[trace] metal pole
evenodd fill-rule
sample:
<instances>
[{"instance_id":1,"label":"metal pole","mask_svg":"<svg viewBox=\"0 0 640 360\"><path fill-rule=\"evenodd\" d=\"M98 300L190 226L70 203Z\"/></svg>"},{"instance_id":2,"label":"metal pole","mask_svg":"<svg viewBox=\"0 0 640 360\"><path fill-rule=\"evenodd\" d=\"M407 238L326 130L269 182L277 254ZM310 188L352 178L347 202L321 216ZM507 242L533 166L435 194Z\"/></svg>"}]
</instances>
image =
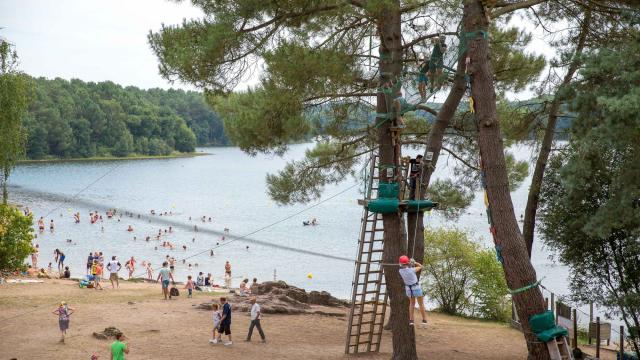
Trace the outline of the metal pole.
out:
<instances>
[{"instance_id":1,"label":"metal pole","mask_svg":"<svg viewBox=\"0 0 640 360\"><path fill-rule=\"evenodd\" d=\"M624 326L621 325L620 328L620 360L624 359Z\"/></svg>"},{"instance_id":2,"label":"metal pole","mask_svg":"<svg viewBox=\"0 0 640 360\"><path fill-rule=\"evenodd\" d=\"M276 270L277 269L274 269L273 276L274 282L275 282L277 281Z\"/></svg>"},{"instance_id":3,"label":"metal pole","mask_svg":"<svg viewBox=\"0 0 640 360\"><path fill-rule=\"evenodd\" d=\"M600 318L599 315L596 319L596 358L599 359L600 359L600 345L601 341L600 334Z\"/></svg>"},{"instance_id":4,"label":"metal pole","mask_svg":"<svg viewBox=\"0 0 640 360\"><path fill-rule=\"evenodd\" d=\"M555 309L556 311L555 304L555 295L552 291L550 295L551 296L550 300L551 304L551 310L554 315L556 324L557 326L557 315Z\"/></svg>"},{"instance_id":5,"label":"metal pole","mask_svg":"<svg viewBox=\"0 0 640 360\"><path fill-rule=\"evenodd\" d=\"M575 308L573 310L572 308L573 316L573 349L579 348L578 347L578 335L577 316L577 312Z\"/></svg>"},{"instance_id":6,"label":"metal pole","mask_svg":"<svg viewBox=\"0 0 640 360\"><path fill-rule=\"evenodd\" d=\"M591 327L591 323L593 323L593 304L592 302L588 305L590 306L589 311L589 328ZM590 330L588 333L588 344L591 345L592 343Z\"/></svg>"}]
</instances>

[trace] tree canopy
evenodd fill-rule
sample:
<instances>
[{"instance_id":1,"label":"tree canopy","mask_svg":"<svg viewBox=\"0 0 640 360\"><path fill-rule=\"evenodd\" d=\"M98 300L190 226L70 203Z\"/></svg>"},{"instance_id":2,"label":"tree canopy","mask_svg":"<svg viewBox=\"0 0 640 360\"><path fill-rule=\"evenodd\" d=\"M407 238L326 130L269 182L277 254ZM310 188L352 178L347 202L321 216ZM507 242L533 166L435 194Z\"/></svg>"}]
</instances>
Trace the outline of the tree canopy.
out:
<instances>
[{"instance_id":1,"label":"tree canopy","mask_svg":"<svg viewBox=\"0 0 640 360\"><path fill-rule=\"evenodd\" d=\"M221 120L207 105L201 93L192 91L155 89L143 90L136 87L125 87L109 82L94 83L74 79L70 81L59 79L50 80L40 78L32 80L35 84L35 95L24 121L27 137L26 156L32 159L51 157L64 158L78 158L98 156L165 155L175 152L193 152L196 146L228 144Z\"/></svg>"},{"instance_id":2,"label":"tree canopy","mask_svg":"<svg viewBox=\"0 0 640 360\"><path fill-rule=\"evenodd\" d=\"M570 89L571 104L577 115L572 127L571 139L567 147L553 157L542 188L540 228L546 244L556 251L561 261L572 269L570 287L575 299L582 302L592 301L603 306L613 315L620 315L628 327L638 328L640 324L640 189L638 181L640 169L640 120L637 115L640 109L640 31L631 31L629 41L611 42L607 46L586 54L584 68L579 72L580 78ZM640 339L631 337L635 352L640 355Z\"/></svg>"}]
</instances>

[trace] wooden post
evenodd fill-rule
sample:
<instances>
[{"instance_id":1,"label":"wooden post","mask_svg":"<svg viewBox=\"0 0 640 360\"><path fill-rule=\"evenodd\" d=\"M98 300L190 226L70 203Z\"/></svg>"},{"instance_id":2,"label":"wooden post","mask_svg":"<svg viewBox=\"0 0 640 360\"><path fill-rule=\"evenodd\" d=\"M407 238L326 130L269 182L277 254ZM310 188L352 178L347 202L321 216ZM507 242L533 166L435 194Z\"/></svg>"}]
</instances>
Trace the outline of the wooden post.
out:
<instances>
[{"instance_id":1,"label":"wooden post","mask_svg":"<svg viewBox=\"0 0 640 360\"><path fill-rule=\"evenodd\" d=\"M575 308L573 310L572 308L573 316L573 349L579 348L578 347L578 335L577 316L577 312Z\"/></svg>"},{"instance_id":2,"label":"wooden post","mask_svg":"<svg viewBox=\"0 0 640 360\"><path fill-rule=\"evenodd\" d=\"M600 335L600 318L599 315L596 319L596 358L599 359L600 359Z\"/></svg>"},{"instance_id":3,"label":"wooden post","mask_svg":"<svg viewBox=\"0 0 640 360\"><path fill-rule=\"evenodd\" d=\"M545 297L545 309L548 310L549 308L549 298L547 297Z\"/></svg>"},{"instance_id":4,"label":"wooden post","mask_svg":"<svg viewBox=\"0 0 640 360\"><path fill-rule=\"evenodd\" d=\"M590 306L589 311L589 323L590 325L593 321L593 304L592 302L588 305ZM589 333L588 338L588 344L591 345L592 343L591 337Z\"/></svg>"},{"instance_id":5,"label":"wooden post","mask_svg":"<svg viewBox=\"0 0 640 360\"><path fill-rule=\"evenodd\" d=\"M557 326L557 315L555 309L556 311L555 300L555 295L552 291L551 293L551 297L550 302L551 300L550 306L551 304L551 310L554 315L556 324Z\"/></svg>"},{"instance_id":6,"label":"wooden post","mask_svg":"<svg viewBox=\"0 0 640 360\"><path fill-rule=\"evenodd\" d=\"M624 359L624 326L621 325L620 328L620 355L619 359L621 360Z\"/></svg>"}]
</instances>

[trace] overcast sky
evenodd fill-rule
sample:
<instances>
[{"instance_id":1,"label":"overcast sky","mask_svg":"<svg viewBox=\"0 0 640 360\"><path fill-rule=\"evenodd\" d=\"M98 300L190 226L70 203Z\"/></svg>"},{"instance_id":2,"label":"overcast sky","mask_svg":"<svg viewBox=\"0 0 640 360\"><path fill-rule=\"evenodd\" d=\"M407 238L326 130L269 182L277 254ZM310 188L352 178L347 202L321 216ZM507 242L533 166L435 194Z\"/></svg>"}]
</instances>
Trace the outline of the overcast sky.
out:
<instances>
[{"instance_id":1,"label":"overcast sky","mask_svg":"<svg viewBox=\"0 0 640 360\"><path fill-rule=\"evenodd\" d=\"M163 0L0 0L0 36L15 44L20 58L20 68L30 75L51 78L60 77L65 79L78 78L85 81L100 81L109 80L125 86L132 85L143 88L162 87L179 87L190 90L190 86L178 83L172 85L158 75L157 60L146 41L149 30L158 30L162 24L178 24L185 18L199 18L203 14L188 1L179 3ZM550 49L541 39L534 38L531 51L549 53ZM527 98L532 94L527 91L516 97ZM512 23L523 22L516 17ZM534 30L530 25L528 30Z\"/></svg>"},{"instance_id":2,"label":"overcast sky","mask_svg":"<svg viewBox=\"0 0 640 360\"><path fill-rule=\"evenodd\" d=\"M87 81L100 81L109 80L122 85L133 85L144 88L160 87L167 88L172 86L158 74L157 61L148 44L146 37L149 31L159 29L162 23L171 24L180 23L183 18L198 18L202 13L187 1L179 4L164 0L105 0L101 1L85 0L0 0L0 35L16 45L22 70L31 75L52 78L59 77L67 79L78 78ZM189 88L176 83L174 87Z\"/></svg>"}]
</instances>

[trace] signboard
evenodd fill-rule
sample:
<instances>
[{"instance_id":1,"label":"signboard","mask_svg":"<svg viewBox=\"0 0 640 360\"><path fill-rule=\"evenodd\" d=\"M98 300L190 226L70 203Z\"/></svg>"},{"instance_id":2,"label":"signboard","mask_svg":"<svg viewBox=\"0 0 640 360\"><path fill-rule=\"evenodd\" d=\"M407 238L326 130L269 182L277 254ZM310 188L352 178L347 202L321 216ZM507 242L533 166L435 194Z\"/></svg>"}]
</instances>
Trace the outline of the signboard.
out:
<instances>
[{"instance_id":1,"label":"signboard","mask_svg":"<svg viewBox=\"0 0 640 360\"><path fill-rule=\"evenodd\" d=\"M570 339L573 339L573 323L571 317L571 307L567 305L557 301L556 305L557 325L564 328L568 330Z\"/></svg>"}]
</instances>

